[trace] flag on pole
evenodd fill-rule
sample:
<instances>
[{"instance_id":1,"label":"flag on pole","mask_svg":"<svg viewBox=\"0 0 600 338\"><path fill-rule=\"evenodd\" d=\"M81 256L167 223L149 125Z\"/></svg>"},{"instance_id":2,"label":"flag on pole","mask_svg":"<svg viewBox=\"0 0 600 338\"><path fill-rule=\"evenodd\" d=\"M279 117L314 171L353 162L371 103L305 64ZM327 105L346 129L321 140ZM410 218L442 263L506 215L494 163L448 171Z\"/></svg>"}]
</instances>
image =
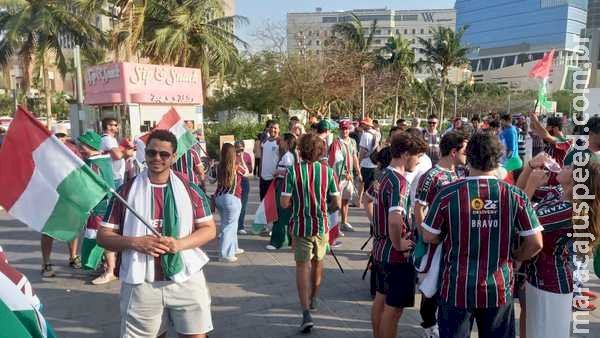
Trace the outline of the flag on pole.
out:
<instances>
[{"instance_id":1,"label":"flag on pole","mask_svg":"<svg viewBox=\"0 0 600 338\"><path fill-rule=\"evenodd\" d=\"M173 106L167 113L163 115L161 119L154 129L161 130L168 130L176 136L178 142L177 153L177 158L181 157L184 154L197 142L196 138L185 126L184 120L181 117L177 112ZM146 144L150 133L147 133L140 137Z\"/></svg>"},{"instance_id":2,"label":"flag on pole","mask_svg":"<svg viewBox=\"0 0 600 338\"><path fill-rule=\"evenodd\" d=\"M329 245L333 247L340 235L340 222L341 218L340 211L338 211L328 214L329 230Z\"/></svg>"},{"instance_id":3,"label":"flag on pole","mask_svg":"<svg viewBox=\"0 0 600 338\"><path fill-rule=\"evenodd\" d=\"M108 192L108 187L89 167L61 142L33 116L23 108L19 107L0 151L0 186L2 190L0 197L0 203L11 215L31 228L57 239L66 241L74 239L86 223L90 210L100 202Z\"/></svg>"},{"instance_id":4,"label":"flag on pole","mask_svg":"<svg viewBox=\"0 0 600 338\"><path fill-rule=\"evenodd\" d=\"M51 327L46 321L40 312L41 304L30 283L26 277L9 264L3 251L0 245L0 323L2 323L2 327L0 335L7 337L18 337L53 338L55 335Z\"/></svg>"},{"instance_id":5,"label":"flag on pole","mask_svg":"<svg viewBox=\"0 0 600 338\"><path fill-rule=\"evenodd\" d=\"M276 190L277 180L273 180L269 187L267 192L264 198L261 202L258 209L257 209L252 227L252 232L256 234L260 233L267 225L272 224L277 221L278 217L277 204L280 201L276 201Z\"/></svg>"},{"instance_id":6,"label":"flag on pole","mask_svg":"<svg viewBox=\"0 0 600 338\"><path fill-rule=\"evenodd\" d=\"M551 112L553 108L552 102L549 101L547 97L547 79L544 79L541 84L538 93L538 105L540 108L540 112L542 108L543 109L547 112Z\"/></svg>"},{"instance_id":7,"label":"flag on pole","mask_svg":"<svg viewBox=\"0 0 600 338\"><path fill-rule=\"evenodd\" d=\"M535 78L544 79L549 77L554 56L555 52L555 49L551 49L549 52L545 53L543 58L537 63L534 66L529 73L529 77Z\"/></svg>"}]
</instances>

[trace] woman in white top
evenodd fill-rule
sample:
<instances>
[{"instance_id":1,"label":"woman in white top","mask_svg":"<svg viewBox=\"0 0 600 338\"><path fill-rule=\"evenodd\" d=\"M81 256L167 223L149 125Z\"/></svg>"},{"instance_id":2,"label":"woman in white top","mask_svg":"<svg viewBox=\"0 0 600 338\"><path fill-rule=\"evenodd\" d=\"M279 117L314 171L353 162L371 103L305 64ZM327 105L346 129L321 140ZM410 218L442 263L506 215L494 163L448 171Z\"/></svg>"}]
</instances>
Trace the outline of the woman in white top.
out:
<instances>
[{"instance_id":1,"label":"woman in white top","mask_svg":"<svg viewBox=\"0 0 600 338\"><path fill-rule=\"evenodd\" d=\"M296 150L296 137L290 133L285 133L279 144L280 156L275 175L277 181L276 196L276 200L278 211L278 220L274 223L270 240L270 244L266 246L266 250L276 250L290 244L290 236L288 230L288 226L291 215L292 208L281 208L279 202L283 188L285 183L285 179L288 169L297 163Z\"/></svg>"}]
</instances>

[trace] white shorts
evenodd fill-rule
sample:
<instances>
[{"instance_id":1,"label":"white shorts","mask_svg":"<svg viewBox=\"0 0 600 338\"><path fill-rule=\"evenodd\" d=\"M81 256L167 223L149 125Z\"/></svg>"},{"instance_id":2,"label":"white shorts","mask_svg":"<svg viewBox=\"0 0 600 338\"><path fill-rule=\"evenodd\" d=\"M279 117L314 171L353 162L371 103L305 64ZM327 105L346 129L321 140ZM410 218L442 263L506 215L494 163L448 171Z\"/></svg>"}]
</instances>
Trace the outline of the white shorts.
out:
<instances>
[{"instance_id":1,"label":"white shorts","mask_svg":"<svg viewBox=\"0 0 600 338\"><path fill-rule=\"evenodd\" d=\"M559 294L546 291L537 288L526 282L526 332L527 338L566 338L570 337L570 328L572 313L572 304L573 294Z\"/></svg>"},{"instance_id":2,"label":"white shorts","mask_svg":"<svg viewBox=\"0 0 600 338\"><path fill-rule=\"evenodd\" d=\"M211 303L210 296L203 272L200 271L184 282L179 284L172 281L164 281L134 285L132 284L122 283L120 298L121 324L121 337L128 338L157 337L166 332L171 325L178 334L202 334L212 331L213 327L210 307Z\"/></svg>"}]
</instances>

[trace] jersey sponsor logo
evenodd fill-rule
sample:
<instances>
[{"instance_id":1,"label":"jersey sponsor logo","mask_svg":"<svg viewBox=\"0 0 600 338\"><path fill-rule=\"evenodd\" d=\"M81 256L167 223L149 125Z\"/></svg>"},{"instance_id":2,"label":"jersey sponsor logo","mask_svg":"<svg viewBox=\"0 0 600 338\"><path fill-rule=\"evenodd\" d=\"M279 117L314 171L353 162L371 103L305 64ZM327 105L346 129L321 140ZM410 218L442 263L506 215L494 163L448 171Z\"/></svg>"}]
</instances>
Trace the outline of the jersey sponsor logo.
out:
<instances>
[{"instance_id":1,"label":"jersey sponsor logo","mask_svg":"<svg viewBox=\"0 0 600 338\"><path fill-rule=\"evenodd\" d=\"M476 211L478 211L482 210L484 206L484 202L483 200L479 198L476 198L471 201L471 208Z\"/></svg>"},{"instance_id":2,"label":"jersey sponsor logo","mask_svg":"<svg viewBox=\"0 0 600 338\"><path fill-rule=\"evenodd\" d=\"M471 227L474 228L498 228L499 226L499 222L497 219L485 220L478 219L480 220L471 220Z\"/></svg>"},{"instance_id":3,"label":"jersey sponsor logo","mask_svg":"<svg viewBox=\"0 0 600 338\"><path fill-rule=\"evenodd\" d=\"M474 198L471 202L471 207L474 215L475 214L496 214L498 211L498 201L492 200L484 200L480 198Z\"/></svg>"}]
</instances>

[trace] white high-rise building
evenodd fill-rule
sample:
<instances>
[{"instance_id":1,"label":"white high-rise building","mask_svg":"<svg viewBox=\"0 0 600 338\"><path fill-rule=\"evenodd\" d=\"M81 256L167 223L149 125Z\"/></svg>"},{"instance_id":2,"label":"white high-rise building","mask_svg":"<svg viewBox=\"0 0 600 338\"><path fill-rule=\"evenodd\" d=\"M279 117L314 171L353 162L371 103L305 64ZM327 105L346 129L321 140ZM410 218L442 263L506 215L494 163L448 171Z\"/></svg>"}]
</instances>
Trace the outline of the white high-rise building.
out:
<instances>
[{"instance_id":1,"label":"white high-rise building","mask_svg":"<svg viewBox=\"0 0 600 338\"><path fill-rule=\"evenodd\" d=\"M418 38L431 39L433 29L440 26L454 29L456 22L456 14L454 9L393 10L389 9L361 9L325 12L318 8L313 12L292 12L287 14L287 49L289 54L295 54L305 51L320 54L324 46L324 42L331 37L333 26L338 23L352 21L352 12L359 18L367 34L375 21L377 22L372 49L382 48L390 37L401 35L411 41L415 51L416 59L423 58L419 50L420 45Z\"/></svg>"}]
</instances>

